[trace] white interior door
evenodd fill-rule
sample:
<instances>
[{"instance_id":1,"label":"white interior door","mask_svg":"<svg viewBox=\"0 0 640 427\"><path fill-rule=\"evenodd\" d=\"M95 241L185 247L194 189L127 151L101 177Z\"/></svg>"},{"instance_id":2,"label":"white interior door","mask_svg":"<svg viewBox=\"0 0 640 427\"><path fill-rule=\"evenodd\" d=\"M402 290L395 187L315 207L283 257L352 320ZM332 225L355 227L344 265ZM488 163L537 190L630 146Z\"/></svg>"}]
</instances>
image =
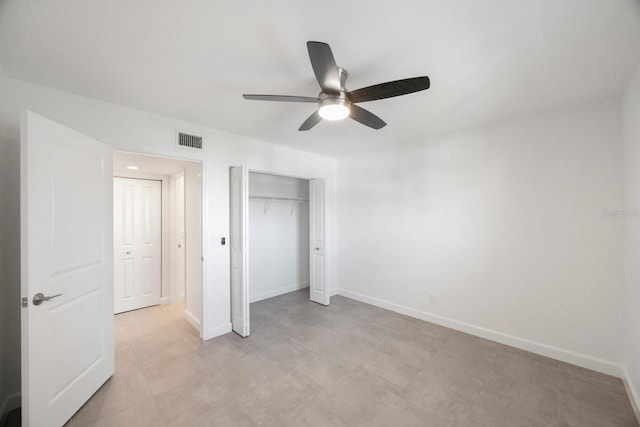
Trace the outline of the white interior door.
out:
<instances>
[{"instance_id":1,"label":"white interior door","mask_svg":"<svg viewBox=\"0 0 640 427\"><path fill-rule=\"evenodd\" d=\"M93 139L30 112L23 112L21 126L21 276L22 311L21 320L22 362L22 423L26 426L62 426L114 372L113 291L112 149ZM52 298L43 301L37 297Z\"/></svg>"},{"instance_id":2,"label":"white interior door","mask_svg":"<svg viewBox=\"0 0 640 427\"><path fill-rule=\"evenodd\" d=\"M309 196L310 202L309 207L310 219L309 223L310 237L310 300L325 305L329 305L330 301L329 292L327 288L327 277L326 224L325 220L326 214L326 202L325 179L315 179L309 181Z\"/></svg>"},{"instance_id":3,"label":"white interior door","mask_svg":"<svg viewBox=\"0 0 640 427\"><path fill-rule=\"evenodd\" d=\"M114 289L114 313L118 313L160 304L162 280L161 245L161 181L123 178L114 178L114 260L115 264Z\"/></svg>"},{"instance_id":4,"label":"white interior door","mask_svg":"<svg viewBox=\"0 0 640 427\"><path fill-rule=\"evenodd\" d=\"M248 238L247 234L248 226L248 172L245 166L230 167L230 239L231 261L231 293L232 329L242 337L247 337L250 333L248 281Z\"/></svg>"}]
</instances>

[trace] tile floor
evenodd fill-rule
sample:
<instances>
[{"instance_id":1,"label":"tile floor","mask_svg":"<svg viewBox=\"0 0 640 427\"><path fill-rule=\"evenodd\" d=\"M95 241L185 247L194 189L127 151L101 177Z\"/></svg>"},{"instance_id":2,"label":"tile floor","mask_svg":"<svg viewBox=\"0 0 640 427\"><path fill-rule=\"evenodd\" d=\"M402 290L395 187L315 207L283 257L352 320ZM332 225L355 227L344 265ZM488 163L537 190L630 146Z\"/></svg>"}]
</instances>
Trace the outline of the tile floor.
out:
<instances>
[{"instance_id":1,"label":"tile floor","mask_svg":"<svg viewBox=\"0 0 640 427\"><path fill-rule=\"evenodd\" d=\"M205 342L200 341L192 327L183 319L181 306L158 306L116 316L116 373L69 422L69 426L358 426L638 426L621 380L397 314L341 297L333 297L331 306L323 307L308 301L308 289L252 304L252 335L244 340L233 333Z\"/></svg>"}]
</instances>

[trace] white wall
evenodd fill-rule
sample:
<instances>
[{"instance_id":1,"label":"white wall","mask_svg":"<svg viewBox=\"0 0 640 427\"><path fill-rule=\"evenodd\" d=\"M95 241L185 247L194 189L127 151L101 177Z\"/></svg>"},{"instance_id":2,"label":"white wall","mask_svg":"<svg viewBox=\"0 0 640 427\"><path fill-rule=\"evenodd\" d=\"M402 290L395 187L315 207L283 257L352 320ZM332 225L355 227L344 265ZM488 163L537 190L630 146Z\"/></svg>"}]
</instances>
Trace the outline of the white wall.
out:
<instances>
[{"instance_id":1,"label":"white wall","mask_svg":"<svg viewBox=\"0 0 640 427\"><path fill-rule=\"evenodd\" d=\"M335 200L336 190L336 160L329 158L241 137L192 124L141 112L9 79L9 117L12 128L11 140L12 154L10 161L17 164L19 110L28 109L100 140L120 150L155 154L203 161L204 210L203 219L205 238L203 242L204 258L205 291L203 304L207 307L203 321L203 332L206 338L231 331L230 312L229 245L220 246L220 237L229 237L229 166L244 164L254 170L308 178L326 177L328 182L328 216L330 247L330 285L335 288L336 238L335 232L336 216ZM201 152L176 148L175 143L176 128L204 136L204 148ZM18 193L15 188L13 196L15 201ZM17 223L11 226L17 230Z\"/></svg>"},{"instance_id":2,"label":"white wall","mask_svg":"<svg viewBox=\"0 0 640 427\"><path fill-rule=\"evenodd\" d=\"M0 386L0 423L2 423L2 419L5 409L4 403L6 386L5 381L5 375L6 355L4 350L7 344L8 324L5 318L6 301L5 292L10 283L5 283L5 254L4 245L0 245L0 350ZM6 85L6 76L0 67L0 185L3 189L0 193L0 241L4 241L5 228L5 208L9 202L5 198L6 189L5 182L8 178L4 175L6 166L2 159L8 156L4 152L7 147L5 140L6 126L6 116L7 112L6 105L7 94Z\"/></svg>"},{"instance_id":3,"label":"white wall","mask_svg":"<svg viewBox=\"0 0 640 427\"><path fill-rule=\"evenodd\" d=\"M624 363L626 368L627 384L635 404L636 415L640 420L640 246L640 66L628 86L623 99L624 160L624 229L625 257L624 262L625 304L625 320Z\"/></svg>"},{"instance_id":4,"label":"white wall","mask_svg":"<svg viewBox=\"0 0 640 427\"><path fill-rule=\"evenodd\" d=\"M265 199L250 199L249 206L249 289L250 301L253 302L279 295L309 286L309 202L301 202L292 213L293 201L273 200L265 214ZM249 196L258 196L299 198L308 200L309 192L309 184L307 180L256 173L250 173L249 184Z\"/></svg>"},{"instance_id":5,"label":"white wall","mask_svg":"<svg viewBox=\"0 0 640 427\"><path fill-rule=\"evenodd\" d=\"M8 80L0 67L0 243L0 312L0 422L4 412L20 405L19 393L21 385L20 368L20 308L19 304L20 290L20 268L19 263L20 243L19 226L19 148L9 137L17 131L17 124L8 122Z\"/></svg>"},{"instance_id":6,"label":"white wall","mask_svg":"<svg viewBox=\"0 0 640 427\"><path fill-rule=\"evenodd\" d=\"M343 294L526 349L618 375L622 354L622 221L607 216L605 211L622 209L622 157L621 112L619 100L609 100L586 107L554 111L541 116L464 131L424 141L371 152L338 161L340 259L338 281Z\"/></svg>"},{"instance_id":7,"label":"white wall","mask_svg":"<svg viewBox=\"0 0 640 427\"><path fill-rule=\"evenodd\" d=\"M203 261L203 251L197 249L202 247L202 237L203 227L201 206L206 198L202 198L202 181L199 176L203 172L200 164L189 162L184 169L185 185L185 287L186 299L185 314L194 327L200 331L203 338L207 336L206 325L203 321L203 313L202 306L203 302L202 281L203 277L201 268ZM214 208L212 214L216 214L218 210ZM213 244L218 242L209 242Z\"/></svg>"}]
</instances>

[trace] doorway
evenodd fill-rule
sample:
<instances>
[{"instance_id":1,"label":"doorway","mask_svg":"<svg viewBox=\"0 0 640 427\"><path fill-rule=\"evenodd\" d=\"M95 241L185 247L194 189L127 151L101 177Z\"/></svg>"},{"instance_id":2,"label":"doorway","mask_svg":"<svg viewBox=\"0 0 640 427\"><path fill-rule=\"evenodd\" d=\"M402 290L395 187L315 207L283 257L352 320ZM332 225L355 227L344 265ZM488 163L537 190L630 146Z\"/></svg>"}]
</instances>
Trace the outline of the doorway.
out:
<instances>
[{"instance_id":1,"label":"doorway","mask_svg":"<svg viewBox=\"0 0 640 427\"><path fill-rule=\"evenodd\" d=\"M114 298L116 313L156 305L178 305L186 320L202 335L202 197L201 162L134 153L114 151L113 157L114 195ZM150 213L153 209L151 183L158 187L159 201L157 208L159 236L157 247L159 254L157 268L147 252L138 255L139 259L130 261L143 246L150 247L149 241L152 234L154 222L143 218L154 216ZM132 214L130 220L120 219L127 214L117 209L127 203L118 203L118 197L132 199L131 206L137 206L143 220L137 225L141 230L135 231L136 220ZM126 232L139 240L135 245L121 245L118 237ZM128 195L117 193L121 182L128 183L130 190ZM119 304L118 297L134 295L129 305ZM148 189L135 192L136 185ZM118 266L120 259L127 261ZM136 202L136 193L140 199Z\"/></svg>"},{"instance_id":2,"label":"doorway","mask_svg":"<svg viewBox=\"0 0 640 427\"><path fill-rule=\"evenodd\" d=\"M249 172L249 204L248 213L249 243L249 298L252 303L294 291L309 288L309 180L255 172Z\"/></svg>"},{"instance_id":3,"label":"doorway","mask_svg":"<svg viewBox=\"0 0 640 427\"><path fill-rule=\"evenodd\" d=\"M245 166L230 167L230 240L231 262L231 319L233 331L244 337L250 336L250 302L306 287L308 282L310 300L323 305L329 305L329 293L327 284L326 239L325 213L326 209L325 179L314 179L291 177L255 171L249 172ZM252 238L250 218L252 212L256 220L261 209L263 217L261 222L272 230L260 230L257 238ZM264 274L279 264L286 265L277 256L289 257L296 265L291 266L289 277L281 271ZM260 288L253 292L250 283L251 273L259 271ZM263 254L250 264L252 243L260 246ZM280 217L265 222L266 213L277 210ZM281 247L285 233L292 234L287 248ZM287 211L290 217L297 212L297 221L285 220ZM305 212L306 218L300 218L300 211ZM301 238L303 232L308 234Z\"/></svg>"}]
</instances>

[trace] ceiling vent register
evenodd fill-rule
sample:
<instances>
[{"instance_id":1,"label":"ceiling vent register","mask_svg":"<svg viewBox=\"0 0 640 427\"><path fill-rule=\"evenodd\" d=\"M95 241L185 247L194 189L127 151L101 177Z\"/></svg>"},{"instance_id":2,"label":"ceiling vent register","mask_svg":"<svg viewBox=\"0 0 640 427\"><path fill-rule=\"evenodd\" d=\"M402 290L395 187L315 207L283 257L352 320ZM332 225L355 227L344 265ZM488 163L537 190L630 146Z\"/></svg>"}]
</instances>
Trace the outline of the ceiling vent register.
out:
<instances>
[{"instance_id":1,"label":"ceiling vent register","mask_svg":"<svg viewBox=\"0 0 640 427\"><path fill-rule=\"evenodd\" d=\"M178 132L178 146L183 147L197 149L202 149L202 137L181 132Z\"/></svg>"}]
</instances>

